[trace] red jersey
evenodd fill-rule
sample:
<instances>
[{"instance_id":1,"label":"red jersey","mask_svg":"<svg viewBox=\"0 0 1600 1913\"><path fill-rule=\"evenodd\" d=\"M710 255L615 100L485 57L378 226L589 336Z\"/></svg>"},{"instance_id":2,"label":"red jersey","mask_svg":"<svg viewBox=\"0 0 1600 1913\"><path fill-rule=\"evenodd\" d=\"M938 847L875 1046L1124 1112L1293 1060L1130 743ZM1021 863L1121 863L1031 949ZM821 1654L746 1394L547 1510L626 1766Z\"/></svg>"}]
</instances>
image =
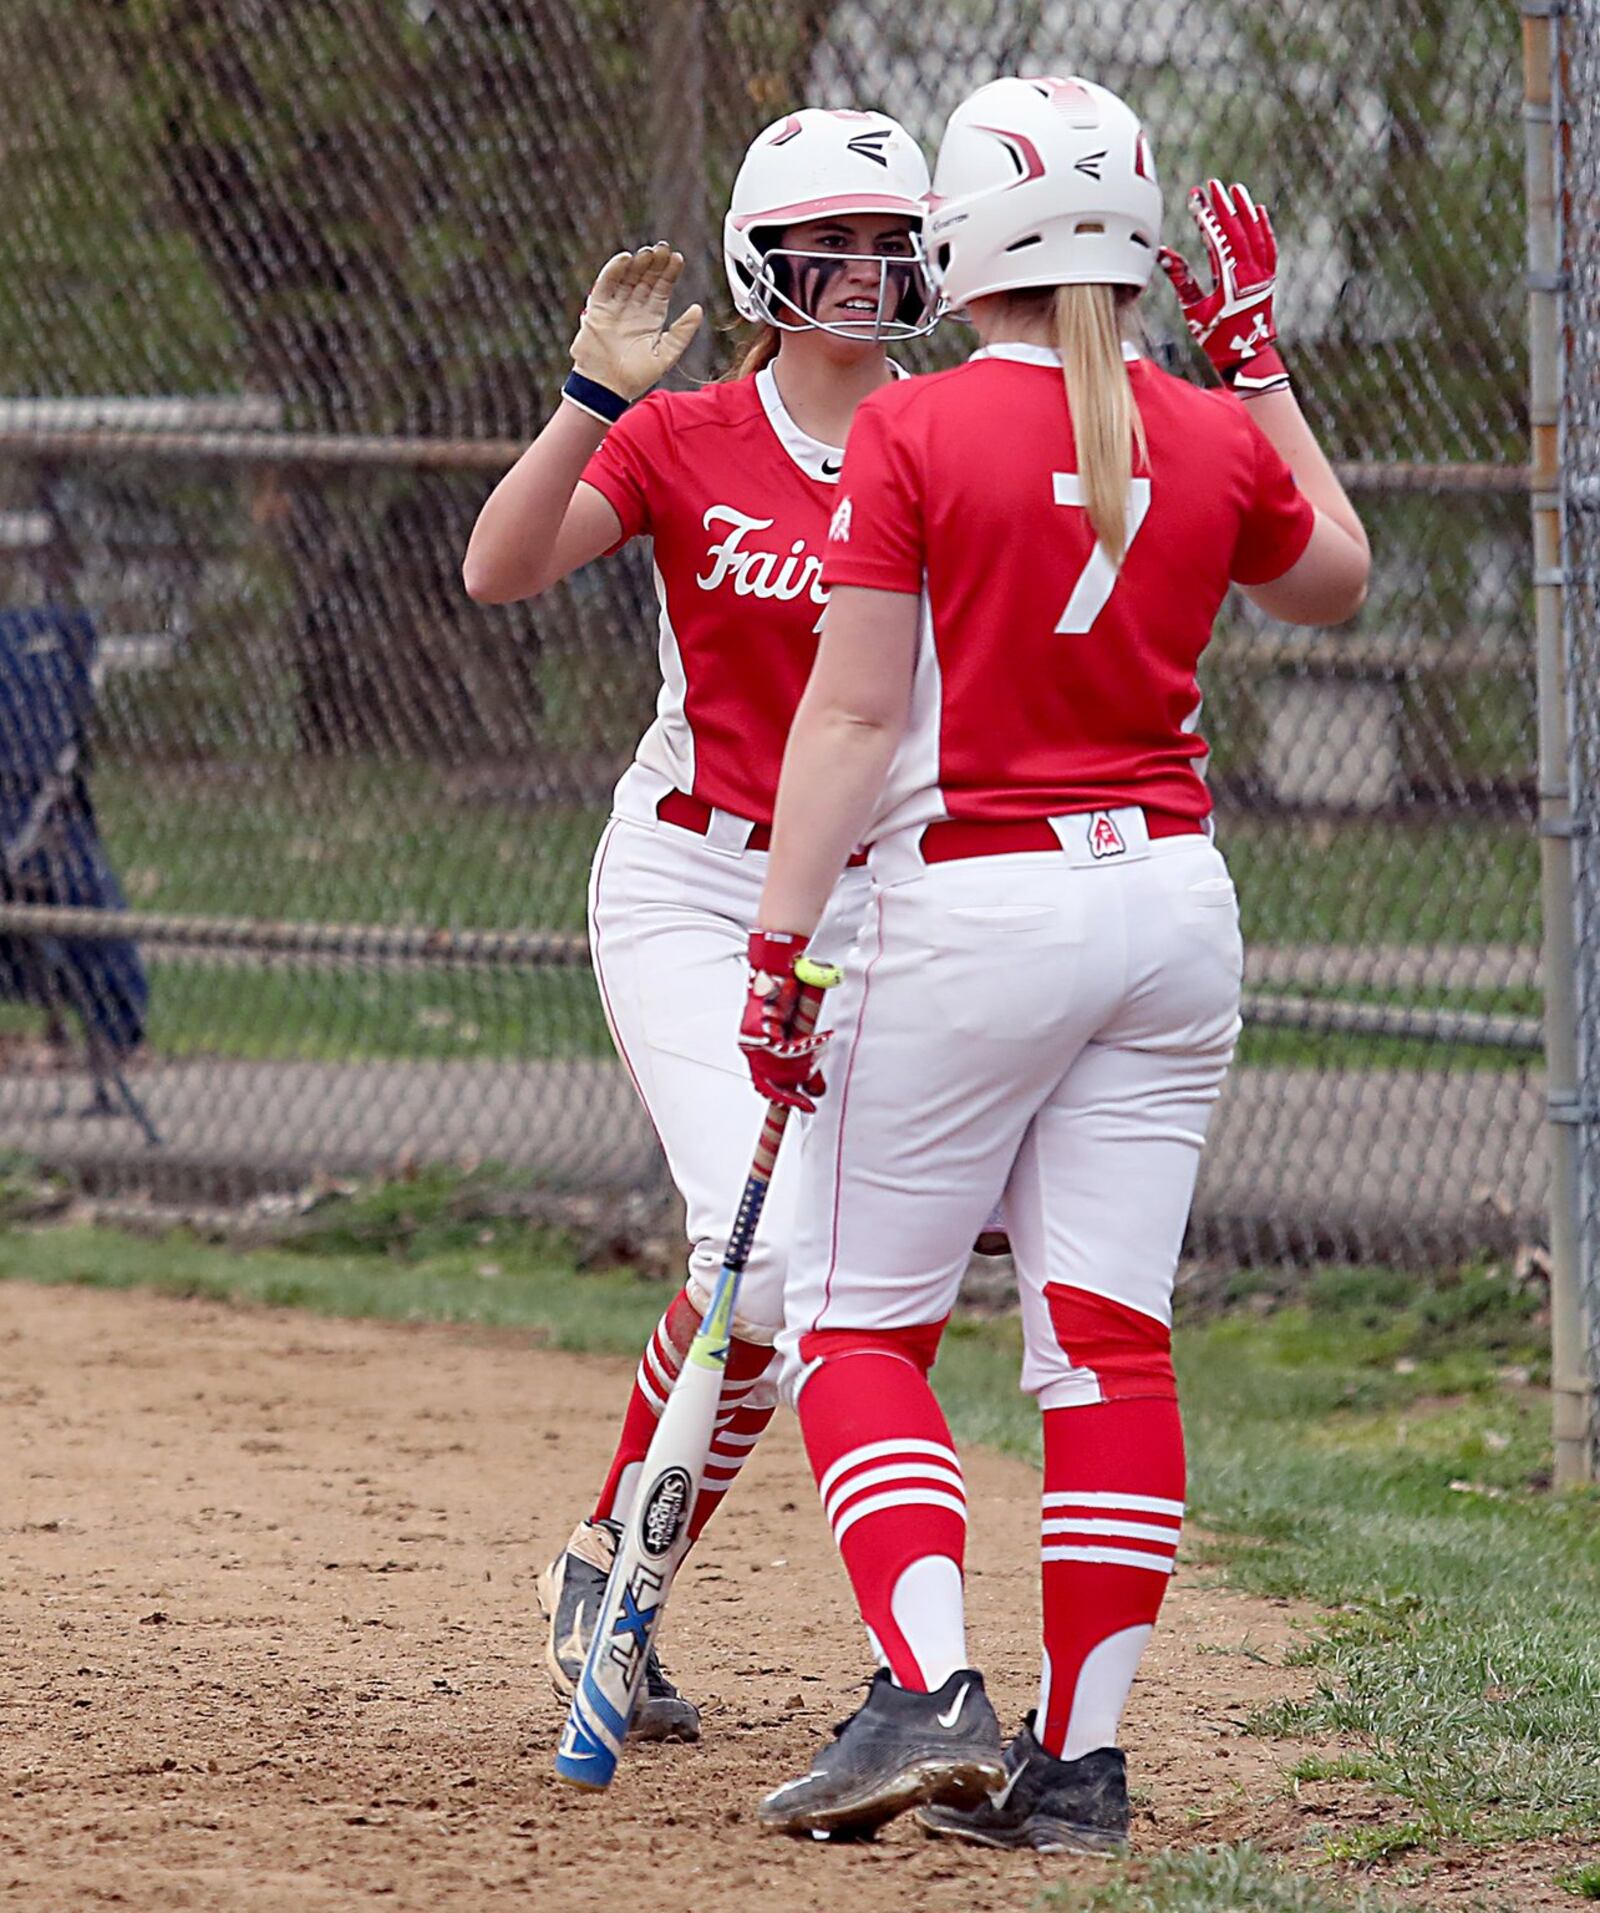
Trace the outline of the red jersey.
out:
<instances>
[{"instance_id":1,"label":"red jersey","mask_svg":"<svg viewBox=\"0 0 1600 1913\"><path fill-rule=\"evenodd\" d=\"M822 554L843 454L804 434L785 410L770 367L753 377L685 392L652 393L612 427L582 476L608 499L622 523L622 541L642 533L653 537L663 682L655 722L640 744L637 760L705 802L757 822L770 823L785 742L815 657L825 594L821 585Z\"/></svg>"},{"instance_id":2,"label":"red jersey","mask_svg":"<svg viewBox=\"0 0 1600 1913\"><path fill-rule=\"evenodd\" d=\"M1128 544L1119 574L1096 541L1084 509L1059 358L1049 348L1009 343L980 352L964 366L873 393L857 410L827 549L824 582L924 595L911 721L886 787L872 835L938 819L1018 819L1134 804L1198 821L1209 813L1196 667L1230 582L1261 584L1283 575L1306 549L1315 517L1284 462L1232 394L1200 390L1134 357L1128 368L1149 448L1131 489Z\"/></svg>"}]
</instances>

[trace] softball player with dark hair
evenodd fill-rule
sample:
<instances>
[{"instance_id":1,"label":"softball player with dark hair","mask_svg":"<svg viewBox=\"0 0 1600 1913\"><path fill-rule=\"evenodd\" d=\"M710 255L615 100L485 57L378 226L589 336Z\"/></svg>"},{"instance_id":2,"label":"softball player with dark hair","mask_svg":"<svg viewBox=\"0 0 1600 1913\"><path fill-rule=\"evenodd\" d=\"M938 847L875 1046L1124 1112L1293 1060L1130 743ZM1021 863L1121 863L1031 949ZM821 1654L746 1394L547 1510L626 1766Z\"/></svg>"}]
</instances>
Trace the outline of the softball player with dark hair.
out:
<instances>
[{"instance_id":1,"label":"softball player with dark hair","mask_svg":"<svg viewBox=\"0 0 1600 1913\"><path fill-rule=\"evenodd\" d=\"M741 1035L758 1089L811 1107L819 1047L793 1041L794 971L851 847L869 841L872 896L845 984L836 994L828 1092L806 1135L781 1350L822 1499L880 1663L865 1702L805 1774L762 1802L764 1824L791 1833L863 1832L910 1806L936 1831L1005 1847L1120 1849L1129 1823L1119 1717L1175 1561L1186 1486L1171 1350L1171 1291L1205 1131L1237 1038L1242 957L1234 886L1211 836L1195 667L1231 583L1275 617L1306 625L1342 622L1363 602L1370 557L1362 528L1302 417L1274 342L1275 245L1266 212L1216 180L1190 197L1216 281L1205 289L1175 254L1165 260L1192 330L1229 389L1202 391L1155 368L1123 339L1130 310L1157 263L1162 201L1147 140L1128 106L1089 81L1009 78L984 86L953 115L938 156L927 233L930 265L949 305L970 315L982 347L962 368L880 390L858 408L830 530L826 632L787 747ZM1043 1409L1043 1661L1039 1705L1007 1747L966 1648L962 1580L966 1519L962 1466L927 1378L975 1231L1003 1190L1021 1291L1024 1384Z\"/></svg>"},{"instance_id":2,"label":"softball player with dark hair","mask_svg":"<svg viewBox=\"0 0 1600 1913\"><path fill-rule=\"evenodd\" d=\"M668 1306L642 1358L609 1472L592 1510L540 1582L551 1628L546 1658L558 1693L568 1697L582 1669L617 1539L657 1419L714 1285L764 1107L752 1089L733 1035L744 986L745 934L761 890L783 742L814 657L822 605L821 558L850 419L858 402L895 375L885 344L928 330L935 307L919 254L927 162L903 128L882 114L808 109L782 118L755 139L737 177L724 230L726 267L737 310L761 329L736 378L692 391L646 394L681 356L702 316L696 306L668 325L669 299L684 262L664 244L613 258L597 278L573 346L573 369L554 417L484 505L465 558L470 595L492 604L535 597L574 569L640 535L653 538L663 681L655 720L621 782L591 870L589 924L595 971L615 1043L653 1122L686 1207L691 1248L688 1281ZM716 1433L690 1526L697 1533L738 1472L776 1407L774 1361L795 1177L792 1155L780 1162L741 1290ZM696 1739L699 1713L668 1681L652 1653L632 1729L641 1738ZM858 923L867 881L857 856L816 927L817 947L842 955Z\"/></svg>"}]
</instances>

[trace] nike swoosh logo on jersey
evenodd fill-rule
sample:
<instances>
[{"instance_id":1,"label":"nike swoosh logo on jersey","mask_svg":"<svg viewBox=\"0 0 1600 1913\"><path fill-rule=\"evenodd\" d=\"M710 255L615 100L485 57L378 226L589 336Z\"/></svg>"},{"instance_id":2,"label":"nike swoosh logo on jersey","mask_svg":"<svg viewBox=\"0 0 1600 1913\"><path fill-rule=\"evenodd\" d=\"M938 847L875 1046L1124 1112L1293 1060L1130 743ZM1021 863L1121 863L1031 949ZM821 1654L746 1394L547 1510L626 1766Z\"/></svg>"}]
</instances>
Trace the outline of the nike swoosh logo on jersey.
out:
<instances>
[{"instance_id":1,"label":"nike swoosh logo on jersey","mask_svg":"<svg viewBox=\"0 0 1600 1913\"><path fill-rule=\"evenodd\" d=\"M941 1726L947 1729L953 1729L960 1715L966 1697L970 1689L970 1682L963 1684L947 1711L936 1713L936 1718Z\"/></svg>"},{"instance_id":2,"label":"nike swoosh logo on jersey","mask_svg":"<svg viewBox=\"0 0 1600 1913\"><path fill-rule=\"evenodd\" d=\"M842 470L842 460L823 460L821 467L822 473L826 476L837 476Z\"/></svg>"}]
</instances>

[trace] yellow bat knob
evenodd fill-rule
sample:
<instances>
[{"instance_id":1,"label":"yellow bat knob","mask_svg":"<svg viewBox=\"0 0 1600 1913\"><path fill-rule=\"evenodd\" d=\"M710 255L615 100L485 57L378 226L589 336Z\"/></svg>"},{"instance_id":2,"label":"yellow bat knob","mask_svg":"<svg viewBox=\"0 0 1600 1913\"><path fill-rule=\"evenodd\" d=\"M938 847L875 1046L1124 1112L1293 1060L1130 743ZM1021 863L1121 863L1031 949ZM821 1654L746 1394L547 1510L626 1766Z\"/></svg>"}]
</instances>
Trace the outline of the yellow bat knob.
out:
<instances>
[{"instance_id":1,"label":"yellow bat knob","mask_svg":"<svg viewBox=\"0 0 1600 1913\"><path fill-rule=\"evenodd\" d=\"M805 954L795 960L794 975L799 982L812 988L827 989L838 985L842 980L842 971L834 965L821 963Z\"/></svg>"}]
</instances>

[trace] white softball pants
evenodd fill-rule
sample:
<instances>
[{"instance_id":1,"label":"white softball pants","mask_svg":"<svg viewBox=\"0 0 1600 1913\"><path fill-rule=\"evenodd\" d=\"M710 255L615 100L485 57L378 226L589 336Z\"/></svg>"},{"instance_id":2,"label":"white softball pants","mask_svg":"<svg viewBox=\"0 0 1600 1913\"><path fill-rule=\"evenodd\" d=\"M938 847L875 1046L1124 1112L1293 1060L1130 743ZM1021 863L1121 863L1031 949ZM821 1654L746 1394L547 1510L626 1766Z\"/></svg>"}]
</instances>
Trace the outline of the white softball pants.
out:
<instances>
[{"instance_id":1,"label":"white softball pants","mask_svg":"<svg viewBox=\"0 0 1600 1913\"><path fill-rule=\"evenodd\" d=\"M595 973L613 1038L661 1141L674 1182L685 1200L690 1248L688 1288L699 1309L708 1306L765 1112L736 1039L748 985L747 937L755 923L768 855L742 847L750 825L719 812L705 837L645 814L612 817L596 851L589 888L589 930ZM740 1289L734 1332L748 1341L772 1343L783 1320L783 1291L799 1176L800 1133L809 1119L796 1114L780 1156ZM869 889L867 870L845 871L811 947L824 960L841 963L854 935Z\"/></svg>"},{"instance_id":2,"label":"white softball pants","mask_svg":"<svg viewBox=\"0 0 1600 1913\"><path fill-rule=\"evenodd\" d=\"M1148 839L1140 810L1111 811L1124 850L1095 858L1085 816L1052 819L1062 849L924 864L911 831L873 848L873 894L845 983L830 1002L829 1090L806 1131L784 1332L785 1386L791 1397L804 1377L800 1338L813 1329L895 1329L939 1322L952 1310L974 1236L1002 1192L1020 1286L1025 1345L1023 1384L1048 1409L1101 1399L1094 1373L1074 1366L1055 1338L1046 1285L1089 1291L1170 1326L1173 1281L1206 1129L1237 1039L1242 953L1235 895L1223 858L1204 835Z\"/></svg>"}]
</instances>

